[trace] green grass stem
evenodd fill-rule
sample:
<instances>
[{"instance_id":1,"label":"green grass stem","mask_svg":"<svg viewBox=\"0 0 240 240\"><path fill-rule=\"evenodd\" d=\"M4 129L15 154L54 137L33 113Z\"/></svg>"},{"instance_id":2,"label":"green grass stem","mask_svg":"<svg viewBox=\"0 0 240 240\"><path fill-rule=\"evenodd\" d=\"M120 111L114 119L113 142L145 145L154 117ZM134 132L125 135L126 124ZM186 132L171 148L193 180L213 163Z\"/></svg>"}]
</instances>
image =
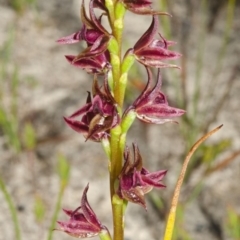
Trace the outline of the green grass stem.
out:
<instances>
[{"instance_id":1,"label":"green grass stem","mask_svg":"<svg viewBox=\"0 0 240 240\"><path fill-rule=\"evenodd\" d=\"M4 182L2 178L0 176L0 188L3 193L4 196L9 208L11 215L14 226L15 238L17 240L21 240L21 236L20 227L17 214L17 211L15 207L12 199L10 194L9 194L7 190Z\"/></svg>"},{"instance_id":2,"label":"green grass stem","mask_svg":"<svg viewBox=\"0 0 240 240\"><path fill-rule=\"evenodd\" d=\"M47 240L52 240L53 236L53 231L55 228L59 213L61 209L61 204L62 200L66 185L65 184L61 184L59 193L57 199L57 201L54 211L51 221L50 227L49 228Z\"/></svg>"}]
</instances>

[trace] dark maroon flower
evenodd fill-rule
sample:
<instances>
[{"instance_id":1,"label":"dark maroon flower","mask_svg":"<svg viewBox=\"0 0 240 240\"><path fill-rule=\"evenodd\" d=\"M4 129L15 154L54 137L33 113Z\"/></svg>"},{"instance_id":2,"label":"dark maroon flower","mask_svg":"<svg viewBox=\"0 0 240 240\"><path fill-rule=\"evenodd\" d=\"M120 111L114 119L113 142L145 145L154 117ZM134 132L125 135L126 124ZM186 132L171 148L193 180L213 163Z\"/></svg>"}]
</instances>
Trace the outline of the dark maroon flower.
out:
<instances>
[{"instance_id":1,"label":"dark maroon flower","mask_svg":"<svg viewBox=\"0 0 240 240\"><path fill-rule=\"evenodd\" d=\"M171 119L182 115L186 112L184 110L172 107L168 105L167 99L163 92L161 92L161 87L162 83L161 78L160 69L158 70L157 81L156 85L151 89L152 75L152 74L149 68L145 68L147 69L148 77L148 82L145 88L141 94L135 101L126 111L125 116L129 111L133 111L132 110L136 112L138 118L143 121L149 123L162 124L167 122L174 121Z\"/></svg>"},{"instance_id":2,"label":"dark maroon flower","mask_svg":"<svg viewBox=\"0 0 240 240\"><path fill-rule=\"evenodd\" d=\"M168 47L174 44L174 42L168 41L167 41L160 35L161 39L154 39L155 35L157 34L158 28L158 19L157 15L154 15L153 18L152 22L149 28L137 42L134 46L133 49L128 50L128 54L134 54L137 60L141 63L147 66L159 68L174 67L178 68L178 66L170 64L161 61L167 60L171 60L179 58L182 54L168 50Z\"/></svg>"},{"instance_id":3,"label":"dark maroon flower","mask_svg":"<svg viewBox=\"0 0 240 240\"><path fill-rule=\"evenodd\" d=\"M100 55L93 57L82 58L79 60L75 61L76 56L69 55L65 56L66 58L69 62L70 63L76 67L83 69L88 73L104 74L106 72L110 69L111 69L109 53L107 50L106 52Z\"/></svg>"},{"instance_id":4,"label":"dark maroon flower","mask_svg":"<svg viewBox=\"0 0 240 240\"><path fill-rule=\"evenodd\" d=\"M111 35L107 31L101 24L101 17L97 18L94 12L94 7L101 5L101 1L91 0L89 4L89 11L90 19L87 15L85 8L84 1L82 2L81 13L81 18L83 25L81 30L70 35L59 39L56 41L61 44L70 44L77 43L84 40L87 44L87 48L76 56L68 55L66 57L69 62L73 65L80 68L85 69L89 73L96 73L100 74L105 72L109 70L110 66L110 57L109 53L107 49L109 40L111 39Z\"/></svg>"},{"instance_id":5,"label":"dark maroon flower","mask_svg":"<svg viewBox=\"0 0 240 240\"><path fill-rule=\"evenodd\" d=\"M116 105L108 87L107 76L105 76L104 91L101 91L98 85L96 78L94 78L93 87L93 100L88 92L87 103L81 108L75 112L69 117L64 118L66 122L71 128L80 133L83 134L86 140L90 139L94 141L101 141L102 137L107 137L110 129L116 126L119 122L119 116L117 112ZM81 120L78 120L79 117L81 117Z\"/></svg>"},{"instance_id":6,"label":"dark maroon flower","mask_svg":"<svg viewBox=\"0 0 240 240\"><path fill-rule=\"evenodd\" d=\"M146 204L144 199L144 195L149 192L155 187L160 189L166 187L160 182L166 174L167 170L162 170L155 172L150 172L142 166L142 158L140 154L139 150L136 144L133 144L133 157L128 147L127 146L125 150L124 155L125 162L123 168L119 177L119 184L118 195L122 198L126 200L140 205L146 208Z\"/></svg>"},{"instance_id":7,"label":"dark maroon flower","mask_svg":"<svg viewBox=\"0 0 240 240\"><path fill-rule=\"evenodd\" d=\"M84 190L81 201L81 206L80 206L73 211L71 210L65 210L64 208L64 212L71 218L66 222L58 221L59 226L60 226L57 230L63 231L72 236L78 238L83 238L92 237L97 235L101 233L101 231L106 231L106 227L101 224L89 204L87 198L88 184Z\"/></svg>"},{"instance_id":8,"label":"dark maroon flower","mask_svg":"<svg viewBox=\"0 0 240 240\"><path fill-rule=\"evenodd\" d=\"M151 14L152 15L156 14L159 15L169 15L169 14L164 12L154 11L151 6L152 5L152 1L148 0L122 0L123 2L123 3L128 10L136 14L147 15Z\"/></svg>"},{"instance_id":9,"label":"dark maroon flower","mask_svg":"<svg viewBox=\"0 0 240 240\"><path fill-rule=\"evenodd\" d=\"M98 37L102 35L101 31L93 29L87 29L86 25L84 23L83 26L81 30L70 35L65 37L63 37L57 40L58 43L61 44L72 44L77 43L81 41L86 41L87 44L90 45L94 44Z\"/></svg>"}]
</instances>

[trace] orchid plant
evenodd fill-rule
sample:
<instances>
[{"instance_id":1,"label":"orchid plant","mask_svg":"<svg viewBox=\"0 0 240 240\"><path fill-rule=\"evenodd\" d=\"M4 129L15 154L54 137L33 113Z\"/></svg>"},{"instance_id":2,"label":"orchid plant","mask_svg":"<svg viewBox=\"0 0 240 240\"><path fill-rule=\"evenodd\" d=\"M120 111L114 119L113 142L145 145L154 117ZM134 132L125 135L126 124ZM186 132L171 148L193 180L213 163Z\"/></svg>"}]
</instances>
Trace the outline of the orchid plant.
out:
<instances>
[{"instance_id":1,"label":"orchid plant","mask_svg":"<svg viewBox=\"0 0 240 240\"><path fill-rule=\"evenodd\" d=\"M93 77L92 92L88 92L86 104L64 119L69 127L83 135L85 139L101 143L108 158L109 167L110 193L112 208L114 230L112 236L108 229L98 219L88 202L87 197L88 185L84 190L80 205L74 210L63 210L69 217L68 222L59 221L58 230L63 231L74 237L83 238L99 235L102 240L124 240L124 215L128 202L137 204L146 209L146 204L144 196L154 188L162 189L166 187L162 181L167 172L166 170L151 172L145 168L137 143L133 142L133 152L126 144L127 133L136 118L143 122L155 124L163 124L167 122L176 122L175 118L185 114L184 110L169 106L166 96L161 90L162 80L160 68L178 68L178 66L167 61L179 58L181 54L168 49L176 43L167 40L158 32L159 24L158 19L159 15L170 15L167 13L153 10L151 0L89 0L89 12L87 12L84 0L81 6L81 13L82 29L70 35L56 40L60 44L72 44L86 41L86 48L78 54L65 56L69 63L76 67L83 69ZM122 54L122 37L124 26L124 17L127 10L135 14L152 16L152 21L147 29L133 47ZM136 60L146 69L148 79L144 90L131 105L125 108L125 92L128 80L128 73ZM107 18L111 31L108 31L102 23L102 18ZM157 67L157 78L154 84L152 70ZM100 9L102 13L97 17L95 9ZM99 83L100 78L104 79L102 87Z\"/></svg>"}]
</instances>

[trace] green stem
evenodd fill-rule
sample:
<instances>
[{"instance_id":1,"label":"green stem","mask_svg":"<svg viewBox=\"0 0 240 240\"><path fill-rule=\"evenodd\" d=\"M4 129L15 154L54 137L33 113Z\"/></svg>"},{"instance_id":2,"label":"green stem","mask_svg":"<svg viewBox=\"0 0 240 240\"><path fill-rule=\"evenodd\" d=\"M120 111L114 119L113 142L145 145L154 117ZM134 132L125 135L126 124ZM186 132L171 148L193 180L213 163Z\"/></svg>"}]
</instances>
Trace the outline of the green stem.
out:
<instances>
[{"instance_id":1,"label":"green stem","mask_svg":"<svg viewBox=\"0 0 240 240\"><path fill-rule=\"evenodd\" d=\"M111 157L110 176L110 182L111 198L111 200L115 192L114 189L114 185L121 171L122 167L122 158L123 154L121 150L119 142L120 140L121 131L121 127L120 126L116 126L115 128L111 130L111 139L110 143L111 153Z\"/></svg>"},{"instance_id":2,"label":"green stem","mask_svg":"<svg viewBox=\"0 0 240 240\"><path fill-rule=\"evenodd\" d=\"M114 87L113 91L114 93L114 97L120 108L122 108L124 99L124 95L125 91L121 91L126 88L126 81L123 81L125 80L121 78L121 62L122 54L121 52L122 46L123 22L124 17L126 9L125 9L124 5L120 2L114 2L114 22L110 17L111 23L110 21L110 25L112 28L112 33L116 42L117 47L110 49L109 48L110 53L112 68L114 83Z\"/></svg>"},{"instance_id":3,"label":"green stem","mask_svg":"<svg viewBox=\"0 0 240 240\"><path fill-rule=\"evenodd\" d=\"M121 128L122 127L118 126L111 130L111 140L110 144L111 148L111 157L110 178L110 186L112 205L113 216L114 234L113 233L114 240L123 240L124 233L123 222L123 206L122 202L121 204L119 203L123 200L118 199L117 198L115 193L115 184L117 181L122 168L122 163L123 153L120 140L121 136ZM118 200L117 202L116 199Z\"/></svg>"},{"instance_id":4,"label":"green stem","mask_svg":"<svg viewBox=\"0 0 240 240\"><path fill-rule=\"evenodd\" d=\"M51 223L48 234L47 240L52 240L53 235L53 231L55 227L57 221L58 215L60 211L61 207L61 203L63 196L64 191L66 186L65 181L61 183L60 190L58 196L57 201L54 212L51 222Z\"/></svg>"},{"instance_id":5,"label":"green stem","mask_svg":"<svg viewBox=\"0 0 240 240\"><path fill-rule=\"evenodd\" d=\"M114 98L121 109L123 104L123 103L120 91L120 82L121 70L120 72L121 61L118 55L112 52L110 52L111 63L112 67L113 79L113 88Z\"/></svg>"},{"instance_id":6,"label":"green stem","mask_svg":"<svg viewBox=\"0 0 240 240\"><path fill-rule=\"evenodd\" d=\"M7 190L5 185L1 177L0 178L0 188L3 193L3 194L8 205L10 210L14 226L15 234L15 239L17 240L21 240L21 236L19 223L17 215L17 212L10 195Z\"/></svg>"},{"instance_id":7,"label":"green stem","mask_svg":"<svg viewBox=\"0 0 240 240\"><path fill-rule=\"evenodd\" d=\"M123 228L124 230L123 213L123 200L119 198L119 196L115 194L113 197L113 209L114 227L114 240L122 240L124 239L124 235Z\"/></svg>"},{"instance_id":8,"label":"green stem","mask_svg":"<svg viewBox=\"0 0 240 240\"><path fill-rule=\"evenodd\" d=\"M113 92L114 98L117 104L117 107L120 118L122 117L122 109L124 101L125 91L127 83L127 73L122 75L122 55L121 51L122 47L123 20L126 10L122 2L113 0L114 11L109 7L107 9L111 9L111 13L109 12L110 25L112 29L113 36L109 42L108 49L110 53L112 69L113 87ZM111 130L110 135L110 154L110 162L109 166L110 178L110 189L112 205L113 219L114 232L113 237L114 240L123 240L124 236L123 215L123 200L118 197L115 193L115 184L117 184L118 178L121 172L122 168L123 151L124 149L126 133L122 135L122 129L120 124ZM106 0L107 4L111 3L111 0Z\"/></svg>"},{"instance_id":9,"label":"green stem","mask_svg":"<svg viewBox=\"0 0 240 240\"><path fill-rule=\"evenodd\" d=\"M108 10L108 17L111 28L113 28L113 25L112 25L114 21L115 17L114 10L114 2L111 0L105 0L105 4Z\"/></svg>"}]
</instances>

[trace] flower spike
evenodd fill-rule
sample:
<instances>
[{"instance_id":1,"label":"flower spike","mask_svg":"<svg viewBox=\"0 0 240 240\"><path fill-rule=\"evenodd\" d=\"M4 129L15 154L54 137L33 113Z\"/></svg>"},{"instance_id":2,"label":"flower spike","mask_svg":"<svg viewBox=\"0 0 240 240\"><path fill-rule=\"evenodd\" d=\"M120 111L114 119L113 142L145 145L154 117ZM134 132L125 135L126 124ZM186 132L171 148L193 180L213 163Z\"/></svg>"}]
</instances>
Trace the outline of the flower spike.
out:
<instances>
[{"instance_id":1,"label":"flower spike","mask_svg":"<svg viewBox=\"0 0 240 240\"><path fill-rule=\"evenodd\" d=\"M132 52L140 63L146 66L159 68L163 68L170 67L179 68L179 67L175 65L162 62L162 61L167 60L172 60L181 57L181 54L168 50L168 47L174 44L174 43L170 41L166 41L160 34L161 39L159 40L154 38L158 30L158 19L157 15L154 15L153 18L152 22L149 28L137 42L134 46L132 50Z\"/></svg>"},{"instance_id":2,"label":"flower spike","mask_svg":"<svg viewBox=\"0 0 240 240\"><path fill-rule=\"evenodd\" d=\"M74 130L84 135L87 141L89 139L99 142L103 138L108 136L109 130L119 124L119 115L118 115L115 102L108 87L107 76L105 76L104 91L102 91L98 85L96 77L94 78L93 87L93 100L89 92L88 94L87 101L85 105L81 108L75 112L69 117L64 118L65 122ZM76 118L80 117L81 115L81 120L77 120Z\"/></svg>"},{"instance_id":3,"label":"flower spike","mask_svg":"<svg viewBox=\"0 0 240 240\"><path fill-rule=\"evenodd\" d=\"M133 143L133 156L130 152L129 148L127 146L124 152L124 158L125 162L121 173L119 177L119 188L117 193L120 197L129 201L140 205L146 208L146 204L144 199L144 195L149 192L155 187L160 189L166 187L161 182L163 178L167 172L166 170L162 170L155 172L150 172L142 166L142 158L139 151L137 144Z\"/></svg>"},{"instance_id":4,"label":"flower spike","mask_svg":"<svg viewBox=\"0 0 240 240\"><path fill-rule=\"evenodd\" d=\"M172 122L174 118L182 115L186 112L184 110L169 106L167 100L166 96L164 94L160 89L162 84L161 74L160 73L160 69L158 69L157 82L155 86L151 90L152 74L149 68L146 68L148 75L148 81L146 86L142 93L126 111L124 115L128 115L128 112L132 110L136 112L137 118L147 123L162 124L168 122Z\"/></svg>"},{"instance_id":5,"label":"flower spike","mask_svg":"<svg viewBox=\"0 0 240 240\"><path fill-rule=\"evenodd\" d=\"M97 218L97 217L88 202L87 198L88 184L84 190L81 201L81 206L74 210L75 211L63 209L65 210L63 210L70 218L67 222L59 221L58 222L59 226L60 226L57 230L63 231L72 236L78 238L83 238L92 237L98 235L103 231L106 231L106 227L101 224Z\"/></svg>"}]
</instances>

